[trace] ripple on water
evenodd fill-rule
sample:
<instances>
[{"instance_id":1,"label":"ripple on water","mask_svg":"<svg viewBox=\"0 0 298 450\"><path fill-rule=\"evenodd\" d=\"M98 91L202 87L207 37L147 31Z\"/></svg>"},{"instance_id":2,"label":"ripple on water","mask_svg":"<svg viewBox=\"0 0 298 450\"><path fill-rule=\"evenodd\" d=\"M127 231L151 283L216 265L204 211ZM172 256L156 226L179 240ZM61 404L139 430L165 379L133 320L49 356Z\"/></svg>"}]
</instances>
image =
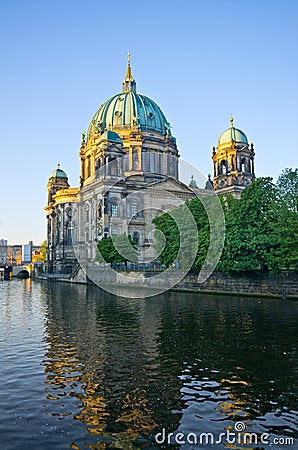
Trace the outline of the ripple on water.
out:
<instances>
[{"instance_id":1,"label":"ripple on water","mask_svg":"<svg viewBox=\"0 0 298 450\"><path fill-rule=\"evenodd\" d=\"M0 410L6 412L0 420L0 449L11 450L22 448L53 450L69 448L85 449L89 448L129 448L134 441L136 448L156 448L153 435L164 427L169 432L197 433L201 432L218 434L228 429L232 430L236 421L244 422L248 430L260 433L267 431L274 436L297 436L297 335L296 330L297 306L294 302L260 301L249 299L224 298L176 293L167 293L148 300L131 301L113 296L91 287L54 284L13 282L0 285L0 374L4 395L0 399Z\"/></svg>"}]
</instances>

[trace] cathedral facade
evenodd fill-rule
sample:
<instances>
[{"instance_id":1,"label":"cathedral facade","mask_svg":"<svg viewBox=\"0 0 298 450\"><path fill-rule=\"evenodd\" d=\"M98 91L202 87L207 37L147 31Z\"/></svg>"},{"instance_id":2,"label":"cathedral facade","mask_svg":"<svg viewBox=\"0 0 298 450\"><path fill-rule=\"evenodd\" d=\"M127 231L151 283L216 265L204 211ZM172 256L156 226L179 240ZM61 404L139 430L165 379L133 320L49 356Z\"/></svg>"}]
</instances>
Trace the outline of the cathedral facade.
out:
<instances>
[{"instance_id":1,"label":"cathedral facade","mask_svg":"<svg viewBox=\"0 0 298 450\"><path fill-rule=\"evenodd\" d=\"M152 242L153 218L173 207L173 198L177 199L177 205L192 197L197 189L196 182L192 179L188 187L178 179L179 154L175 138L171 132L171 127L160 107L150 98L137 92L136 82L133 78L129 56L125 78L122 84L122 92L115 95L102 104L91 120L87 133L83 133L79 155L81 164L80 179L80 187L70 188L66 173L58 166L51 174L47 184L48 200L45 209L47 216L47 248L46 271L52 273L72 273L77 263L77 252L88 261L96 260L96 243L102 239L115 235L126 234L131 236L138 248L139 260L145 262L152 259L150 249ZM242 131L234 127L232 120L231 127L220 136L217 149L213 148L214 178L207 181L205 189L210 189L239 197L245 186L254 180L254 154L253 145L249 147L247 138Z\"/></svg>"}]
</instances>

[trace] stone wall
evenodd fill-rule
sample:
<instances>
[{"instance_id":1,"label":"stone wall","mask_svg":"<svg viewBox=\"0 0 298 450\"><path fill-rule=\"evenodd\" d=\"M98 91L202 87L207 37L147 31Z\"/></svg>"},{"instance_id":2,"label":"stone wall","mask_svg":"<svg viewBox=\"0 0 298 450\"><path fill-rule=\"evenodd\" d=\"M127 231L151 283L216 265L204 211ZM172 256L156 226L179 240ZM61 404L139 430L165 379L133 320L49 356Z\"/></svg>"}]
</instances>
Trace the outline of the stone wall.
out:
<instances>
[{"instance_id":1,"label":"stone wall","mask_svg":"<svg viewBox=\"0 0 298 450\"><path fill-rule=\"evenodd\" d=\"M285 272L287 271L271 276L263 274L247 276L242 275L228 276L218 272L214 272L204 283L197 283L197 275L189 274L176 286L176 289L183 289L216 293L238 294L268 296L276 296L284 298L298 298L298 272Z\"/></svg>"}]
</instances>

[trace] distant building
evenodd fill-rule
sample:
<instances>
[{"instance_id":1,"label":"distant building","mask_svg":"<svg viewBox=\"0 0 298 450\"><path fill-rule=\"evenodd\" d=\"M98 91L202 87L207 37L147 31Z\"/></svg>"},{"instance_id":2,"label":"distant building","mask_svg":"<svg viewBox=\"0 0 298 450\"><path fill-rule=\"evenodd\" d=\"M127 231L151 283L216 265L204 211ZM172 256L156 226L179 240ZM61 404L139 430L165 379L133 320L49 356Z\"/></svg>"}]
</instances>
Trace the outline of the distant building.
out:
<instances>
[{"instance_id":1,"label":"distant building","mask_svg":"<svg viewBox=\"0 0 298 450\"><path fill-rule=\"evenodd\" d=\"M41 258L41 249L40 245L33 245L32 241L29 242L29 244L19 245L9 245L7 240L1 239L0 242L0 265L6 264L9 265L18 265L24 263L39 262Z\"/></svg>"},{"instance_id":2,"label":"distant building","mask_svg":"<svg viewBox=\"0 0 298 450\"><path fill-rule=\"evenodd\" d=\"M0 239L0 264L2 264L2 265L7 263L8 255L8 249L7 240Z\"/></svg>"},{"instance_id":3,"label":"distant building","mask_svg":"<svg viewBox=\"0 0 298 450\"><path fill-rule=\"evenodd\" d=\"M33 242L31 241L30 240L29 244L24 244L22 247L22 262L25 263L30 263L32 262L32 258Z\"/></svg>"},{"instance_id":4,"label":"distant building","mask_svg":"<svg viewBox=\"0 0 298 450\"><path fill-rule=\"evenodd\" d=\"M8 264L13 265L17 265L21 263L22 261L22 245L9 245L8 248Z\"/></svg>"}]
</instances>

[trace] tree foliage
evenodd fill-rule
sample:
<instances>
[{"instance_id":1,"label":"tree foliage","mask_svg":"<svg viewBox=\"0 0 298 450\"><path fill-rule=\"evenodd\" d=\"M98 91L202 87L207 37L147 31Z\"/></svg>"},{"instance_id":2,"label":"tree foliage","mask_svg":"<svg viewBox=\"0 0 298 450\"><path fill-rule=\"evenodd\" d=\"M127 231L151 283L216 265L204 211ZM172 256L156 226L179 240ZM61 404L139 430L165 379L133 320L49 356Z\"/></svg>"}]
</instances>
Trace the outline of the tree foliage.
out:
<instances>
[{"instance_id":1,"label":"tree foliage","mask_svg":"<svg viewBox=\"0 0 298 450\"><path fill-rule=\"evenodd\" d=\"M99 252L98 259L103 262L114 264L125 263L126 265L128 261L137 262L138 258L135 241L131 237L124 234L120 234L122 235L105 238L98 242L97 247Z\"/></svg>"},{"instance_id":2,"label":"tree foliage","mask_svg":"<svg viewBox=\"0 0 298 450\"><path fill-rule=\"evenodd\" d=\"M46 260L47 241L45 240L40 243L40 253L37 259L38 262L45 262Z\"/></svg>"},{"instance_id":3,"label":"tree foliage","mask_svg":"<svg viewBox=\"0 0 298 450\"><path fill-rule=\"evenodd\" d=\"M159 261L167 267L174 264L180 268L187 268L192 266L198 254L197 223L194 216L199 214L197 206L194 201L191 205L188 201L183 205L181 205L177 208L154 219L153 222L155 225L155 245L156 251L159 256Z\"/></svg>"},{"instance_id":4,"label":"tree foliage","mask_svg":"<svg viewBox=\"0 0 298 450\"><path fill-rule=\"evenodd\" d=\"M298 169L293 169L286 168L279 177L276 184L278 200L276 212L276 218L275 225L273 228L273 238L276 244L272 251L270 260L272 271L277 271L283 269L298 269Z\"/></svg>"},{"instance_id":5,"label":"tree foliage","mask_svg":"<svg viewBox=\"0 0 298 450\"><path fill-rule=\"evenodd\" d=\"M217 269L225 273L242 273L264 271L275 272L285 269L298 269L298 170L285 169L275 185L270 177L258 178L243 191L240 201L229 195L220 196L226 222L225 237L225 246ZM185 204L195 219L197 230L195 238L191 232L189 236L185 230L183 241L188 236L190 253L196 248L196 253L192 267L193 271L199 271L206 259L210 240L210 230L208 218L205 210L199 199L196 197ZM162 215L154 220L157 233L157 251L162 248L159 258L161 263L168 266L174 263L179 256L179 247L181 243L181 230L174 221L173 212ZM188 223L186 219L182 220L183 228L187 229ZM196 239L197 247L192 241ZM183 209L179 207L181 211L183 217Z\"/></svg>"},{"instance_id":6,"label":"tree foliage","mask_svg":"<svg viewBox=\"0 0 298 450\"><path fill-rule=\"evenodd\" d=\"M277 186L279 198L280 202L288 209L294 212L294 213L298 213L298 168L295 169L285 168L277 180Z\"/></svg>"},{"instance_id":7,"label":"tree foliage","mask_svg":"<svg viewBox=\"0 0 298 450\"><path fill-rule=\"evenodd\" d=\"M233 272L244 272L264 270L269 270L269 256L274 242L272 238L273 225L275 220L275 211L277 194L275 186L272 182L272 178L259 178L244 190L240 200L235 200L226 212L226 241L219 268L221 270L228 273Z\"/></svg>"},{"instance_id":8,"label":"tree foliage","mask_svg":"<svg viewBox=\"0 0 298 450\"><path fill-rule=\"evenodd\" d=\"M155 245L156 251L159 256L160 263L168 267L173 264L177 257L179 249L180 241L179 230L177 225L173 217L168 213L166 213L152 220L155 225Z\"/></svg>"}]
</instances>

